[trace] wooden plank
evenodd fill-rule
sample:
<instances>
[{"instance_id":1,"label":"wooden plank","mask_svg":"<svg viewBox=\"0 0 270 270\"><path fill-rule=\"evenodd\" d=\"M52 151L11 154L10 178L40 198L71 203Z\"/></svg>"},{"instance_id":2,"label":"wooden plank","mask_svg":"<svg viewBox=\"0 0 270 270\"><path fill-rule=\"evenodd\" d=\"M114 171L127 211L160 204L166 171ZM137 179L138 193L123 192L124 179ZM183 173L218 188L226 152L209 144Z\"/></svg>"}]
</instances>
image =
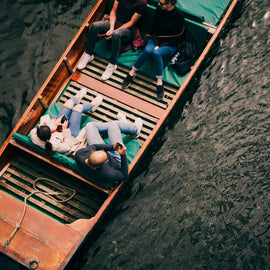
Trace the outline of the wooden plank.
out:
<instances>
[{"instance_id":1,"label":"wooden plank","mask_svg":"<svg viewBox=\"0 0 270 270\"><path fill-rule=\"evenodd\" d=\"M98 111L101 115L99 118L103 119L101 118L103 117L101 116L106 116L103 118L109 121L118 120L114 118L116 117L116 115L119 111L114 112L110 111L113 110L115 110L114 106L108 105L106 103L106 108L109 108L107 109L102 109L104 108L100 106L96 112L95 113ZM154 125L150 124L153 127L150 129L146 127L150 125L144 120L146 119L141 119L143 120L143 124L142 131L143 132L146 134L150 134L152 130L154 127ZM91 112L89 113L86 112L85 114L91 118L93 118ZM64 97L60 100L64 103L69 97L66 98ZM82 103L87 103L86 101L84 101L80 103L84 104ZM128 116L125 112L124 114L128 117ZM131 117L133 118L136 119L136 117ZM108 121L103 121L106 122ZM110 110L108 109L112 109Z\"/></svg>"},{"instance_id":2,"label":"wooden plank","mask_svg":"<svg viewBox=\"0 0 270 270\"><path fill-rule=\"evenodd\" d=\"M17 160L13 162L13 165L20 169L24 170L26 172L36 178L40 177L41 175L45 175L46 177L54 179L58 181L59 182L63 182L61 181L62 177L57 175L56 175L55 171L49 169L49 168L41 166L38 167L38 171L33 168L32 168L28 170L24 167L26 166L30 167L29 163L32 161L29 161L23 157L19 156L15 159ZM107 196L107 195L100 191L91 187L92 186L88 186L87 191L84 187L84 189L78 187L78 185L73 185L75 181L71 180L69 182L69 188L73 188L77 190L78 191L75 197L78 196L79 199L83 202L85 201L84 197L79 195L78 192L82 193L85 196L89 197L89 195L94 196L94 200L99 202L101 204ZM67 179L65 179L66 183Z\"/></svg>"},{"instance_id":3,"label":"wooden plank","mask_svg":"<svg viewBox=\"0 0 270 270\"><path fill-rule=\"evenodd\" d=\"M114 97L114 98L122 103L137 109L144 112L157 118L161 118L164 113L164 110L154 105L144 101L131 95L109 85L105 85L104 83L90 77L84 74L77 71L71 79L89 88L94 88L98 92L102 94L110 97Z\"/></svg>"},{"instance_id":4,"label":"wooden plank","mask_svg":"<svg viewBox=\"0 0 270 270\"><path fill-rule=\"evenodd\" d=\"M52 205L56 208L58 208L62 211L66 213L68 213L64 215L69 216L73 216L73 218L81 218L81 215L80 215L69 207L67 207L63 204L56 201L55 201L49 197L41 193L36 193L33 197L35 196ZM34 190L33 188L28 186L17 180L10 174L6 174L2 177L6 180L26 191L30 193L29 194L33 192ZM23 179L23 176L18 173L15 172L13 175L20 177L19 178ZM44 205L48 206L50 209L51 207L45 203L42 203L38 205L43 208Z\"/></svg>"},{"instance_id":5,"label":"wooden plank","mask_svg":"<svg viewBox=\"0 0 270 270\"><path fill-rule=\"evenodd\" d=\"M72 213L72 215L78 218L80 218L83 216L79 215L78 214L78 213L74 211L70 207L66 208L65 205L69 205L79 210L89 216L93 216L96 212L97 211L90 210L87 208L81 206L74 201L76 194L72 199L66 202L62 203L60 203L60 205L52 203L50 199L48 202L49 202L60 208L68 213ZM18 177L31 185L34 183L33 179L31 179L21 174L17 171L11 168L10 167L7 171L11 174ZM56 191L52 189L40 184L37 184L38 188L43 191L46 192L51 193ZM59 195L60 199L65 199L65 197ZM31 188L31 191L29 190L31 193L33 190L33 188ZM39 196L38 193L37 196Z\"/></svg>"},{"instance_id":6,"label":"wooden plank","mask_svg":"<svg viewBox=\"0 0 270 270\"><path fill-rule=\"evenodd\" d=\"M119 81L121 80L113 75L112 75L111 79L106 81L105 83L118 89L122 91L130 94L155 105L160 107L164 109L166 109L167 105L170 101L170 99L166 99L166 94L162 101L158 101L156 98L156 93L148 91L147 90L140 87L138 88L130 87L126 89L122 89L117 82L116 84L115 81ZM88 71L84 70L83 73L84 74L92 77L98 80L100 80L100 76L94 73L93 70L95 69L91 68L91 71Z\"/></svg>"},{"instance_id":7,"label":"wooden plank","mask_svg":"<svg viewBox=\"0 0 270 270\"><path fill-rule=\"evenodd\" d=\"M112 189L105 189L105 188L98 185L85 178L72 170L68 168L67 168L59 163L55 162L32 150L20 143L16 141L14 140L16 139L11 139L9 142L9 144L11 144L15 147L22 150L23 151L30 154L35 157L45 162L58 169L63 171L68 174L69 174L75 178L79 179L88 184L105 193L110 194L111 190Z\"/></svg>"},{"instance_id":8,"label":"wooden plank","mask_svg":"<svg viewBox=\"0 0 270 270\"><path fill-rule=\"evenodd\" d=\"M156 124L158 120L157 118L153 117L152 116L141 111L139 111L124 104L116 100L112 100L115 107L111 108L114 109L116 113L115 113L116 115L119 111L119 109L123 109L123 111L127 111L133 113L136 117L140 117L147 120L149 123L153 123ZM90 94L96 96L98 93L92 89L90 88L87 89ZM111 98L104 96L103 99L106 103L106 105L111 102ZM70 86L74 86L80 88L81 88L81 85L73 81ZM71 87L67 88L71 91ZM131 119L133 118L131 117L130 117Z\"/></svg>"},{"instance_id":9,"label":"wooden plank","mask_svg":"<svg viewBox=\"0 0 270 270\"><path fill-rule=\"evenodd\" d=\"M60 213L45 205L39 202L39 201L32 197L31 196L28 200L28 201L41 208L52 214L65 221L66 222L70 223L70 222L74 221L74 220ZM26 197L26 194L14 188L7 184L2 181L0 181L0 186L1 186L7 190L15 194L23 199Z\"/></svg>"},{"instance_id":10,"label":"wooden plank","mask_svg":"<svg viewBox=\"0 0 270 270\"><path fill-rule=\"evenodd\" d=\"M143 74L144 73L137 72L136 77L138 79L145 81L147 85L151 85L155 86L156 84L156 80ZM125 76L129 73L130 69L121 65L118 65L118 67L116 71L114 73L122 77L127 77ZM108 65L108 61L100 57L95 55L95 57L93 61L89 64L88 64L87 68L91 69L91 63L95 63L96 59L97 60L104 63L104 65ZM174 86L169 85L168 83L164 83L164 87L169 91L173 93L176 93L178 90L178 88Z\"/></svg>"}]
</instances>

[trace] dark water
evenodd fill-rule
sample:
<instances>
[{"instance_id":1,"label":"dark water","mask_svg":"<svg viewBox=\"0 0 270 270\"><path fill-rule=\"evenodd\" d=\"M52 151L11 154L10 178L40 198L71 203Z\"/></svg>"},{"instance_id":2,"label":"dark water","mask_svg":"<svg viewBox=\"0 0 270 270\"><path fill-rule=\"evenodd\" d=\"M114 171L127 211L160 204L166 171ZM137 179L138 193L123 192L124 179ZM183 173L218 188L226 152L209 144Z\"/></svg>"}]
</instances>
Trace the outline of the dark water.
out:
<instances>
[{"instance_id":1,"label":"dark water","mask_svg":"<svg viewBox=\"0 0 270 270\"><path fill-rule=\"evenodd\" d=\"M270 196L269 180L270 134L270 2L261 0L246 0L239 3L236 10L227 27L210 53L197 78L188 89L163 132L147 156L140 172L127 187L94 236L86 242L72 261L68 269L261 269L270 269L270 221L269 216ZM40 87L90 11L96 1L66 1L54 0L48 1L2 0L0 4L0 120L1 144ZM18 265L1 254L0 261L0 269L23 269Z\"/></svg>"}]
</instances>

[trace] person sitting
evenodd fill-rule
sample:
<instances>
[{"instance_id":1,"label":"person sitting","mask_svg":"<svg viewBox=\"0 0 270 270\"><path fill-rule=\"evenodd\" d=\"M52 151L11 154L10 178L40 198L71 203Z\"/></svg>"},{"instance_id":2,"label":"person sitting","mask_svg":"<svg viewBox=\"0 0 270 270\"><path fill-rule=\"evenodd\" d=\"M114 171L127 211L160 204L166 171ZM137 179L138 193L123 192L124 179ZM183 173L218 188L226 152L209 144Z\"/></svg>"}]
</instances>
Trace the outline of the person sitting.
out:
<instances>
[{"instance_id":1,"label":"person sitting","mask_svg":"<svg viewBox=\"0 0 270 270\"><path fill-rule=\"evenodd\" d=\"M136 118L134 124L127 122L125 115L122 113L118 113L118 121L114 121L102 123L98 122L91 122L86 125L86 134L88 146L77 151L75 155L75 160L79 168L81 169L83 173L97 181L105 183L113 183L125 180L128 176L128 163L126 153L126 146L123 144L121 132L133 136L134 138L138 138L143 124L141 118ZM109 140L109 145L105 143L100 134L101 133L107 133Z\"/></svg>"},{"instance_id":2,"label":"person sitting","mask_svg":"<svg viewBox=\"0 0 270 270\"><path fill-rule=\"evenodd\" d=\"M53 151L68 154L72 154L79 146L85 137L85 128L80 130L81 117L82 113L89 111L94 112L101 103L102 101L102 96L100 95L94 98L92 102L84 104L79 104L82 98L86 95L87 91L86 88L82 88L76 95L65 102L57 116L57 117L52 119L49 115L45 115L40 118L40 123L37 127L33 128L30 132L30 136L33 143L43 148L46 150L46 154L50 157Z\"/></svg>"},{"instance_id":3,"label":"person sitting","mask_svg":"<svg viewBox=\"0 0 270 270\"><path fill-rule=\"evenodd\" d=\"M128 88L131 82L135 77L136 73L143 64L148 57L151 56L153 57L156 72L157 84L157 99L160 100L163 98L164 94L163 81L162 83L163 73L163 61L162 57L171 58L175 52L177 47L178 42L183 38L184 34L185 25L184 20L184 15L175 5L177 0L160 0L157 8L156 8L153 26L150 34L147 34L146 37L150 37L145 48L139 56L126 78L123 80L122 87L124 89Z\"/></svg>"},{"instance_id":4,"label":"person sitting","mask_svg":"<svg viewBox=\"0 0 270 270\"><path fill-rule=\"evenodd\" d=\"M85 68L89 62L93 61L94 57L94 48L98 38L98 36L103 35L107 40L111 40L111 55L109 61L109 63L101 77L102 80L106 80L110 78L117 67L117 62L122 42L123 43L131 42L133 37L133 33L132 29L145 11L147 6L147 0L115 0L112 9L110 13L109 20L105 20L94 22L91 26L87 42L85 54L83 56L77 67L79 70Z\"/></svg>"}]
</instances>

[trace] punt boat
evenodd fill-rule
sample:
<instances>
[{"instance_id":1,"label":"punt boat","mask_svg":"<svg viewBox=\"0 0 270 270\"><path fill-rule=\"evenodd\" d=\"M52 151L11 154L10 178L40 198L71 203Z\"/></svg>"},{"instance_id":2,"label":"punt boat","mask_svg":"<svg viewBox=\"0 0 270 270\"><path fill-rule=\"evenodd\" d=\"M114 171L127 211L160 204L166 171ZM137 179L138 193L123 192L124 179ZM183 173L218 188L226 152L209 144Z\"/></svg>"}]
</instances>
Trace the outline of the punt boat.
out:
<instances>
[{"instance_id":1,"label":"punt boat","mask_svg":"<svg viewBox=\"0 0 270 270\"><path fill-rule=\"evenodd\" d=\"M78 71L77 66L84 52L90 25L96 20L100 20L109 12L112 5L111 1L99 0L67 48L1 148L0 153L0 251L14 260L30 269L64 269L78 248L94 229L124 186L126 182L102 184L94 181L81 173L73 158L54 152L52 158L48 159L45 154L44 150L33 144L28 133L37 125L41 116L45 114L55 117L64 102L79 91L83 87L87 87L87 94L81 102L90 102L97 94L102 94L103 101L100 107L93 113L83 115L82 128L90 121L108 121L117 120L117 112L122 112L126 115L128 120L133 122L136 117L141 117L143 121L143 127L140 136L137 140L123 134L123 140L127 148L130 176L135 172L161 127L192 78L206 57L210 49L225 25L238 0L179 0L177 6L185 13L187 39L191 39L202 46L202 51L190 71L182 77L176 74L171 66L165 66L164 71L164 83L165 95L162 101L156 100L155 80L151 63L145 65L127 90L121 89L121 84L141 51L126 51L120 55L117 70L108 81L101 81L100 77L107 64L110 53L106 45L106 40L101 40L96 47L96 57L85 69ZM152 21L157 2L153 0L148 3L147 12L140 20L139 25L141 32L146 32Z\"/></svg>"}]
</instances>

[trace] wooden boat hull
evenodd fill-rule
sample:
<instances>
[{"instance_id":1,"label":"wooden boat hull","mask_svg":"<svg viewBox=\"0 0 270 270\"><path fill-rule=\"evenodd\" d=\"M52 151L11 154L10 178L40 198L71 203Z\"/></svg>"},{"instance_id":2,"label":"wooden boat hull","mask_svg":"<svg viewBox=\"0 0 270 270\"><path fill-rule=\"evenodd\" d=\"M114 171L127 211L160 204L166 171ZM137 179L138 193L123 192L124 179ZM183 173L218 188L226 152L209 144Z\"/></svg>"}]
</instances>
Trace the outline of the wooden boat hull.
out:
<instances>
[{"instance_id":1,"label":"wooden boat hull","mask_svg":"<svg viewBox=\"0 0 270 270\"><path fill-rule=\"evenodd\" d=\"M26 136L50 105L59 100L61 104L67 99L68 95L60 97L69 82L68 92L71 93L81 86L88 87L90 95L100 92L109 108L98 112L93 116L103 121L115 119L116 115L115 107L125 111L132 120L137 116L143 117L146 123L140 139L142 143L141 147L129 166L129 173L133 172L160 128L203 61L226 22L238 0L233 0L219 24L214 30L203 51L179 89L166 85L166 100L158 103L153 96L152 88L153 82L143 77L138 77L142 81L146 80L147 86L141 86L142 90L148 87L144 96L135 91L126 92L121 90L121 80L127 73L126 68L119 68L113 80L105 84L96 78L94 73L89 76L90 71L81 72L77 71L76 67L85 47L89 25L93 22L102 18L106 7L104 0L100 0L90 14L56 65L0 150L0 175L1 179L0 202L0 251L20 263L31 269L63 269L81 244L99 221L123 186L123 181L113 189L107 189L89 181L69 168L47 158L40 153L15 140L11 135L15 132ZM27 207L22 224L7 246L6 243L21 218L24 207L23 198L32 191L31 184L38 175L45 175L49 177L54 177L61 182L75 188L74 183L81 185L77 190L76 198L71 203L73 208L67 205L61 206L40 195L35 198L28 198L32 206ZM105 64L98 57L93 64L97 72L104 69ZM92 202L86 199L88 192L94 196ZM55 185L43 186L44 189L56 189ZM40 210L48 211L49 215ZM50 203L53 207L47 207Z\"/></svg>"}]
</instances>

